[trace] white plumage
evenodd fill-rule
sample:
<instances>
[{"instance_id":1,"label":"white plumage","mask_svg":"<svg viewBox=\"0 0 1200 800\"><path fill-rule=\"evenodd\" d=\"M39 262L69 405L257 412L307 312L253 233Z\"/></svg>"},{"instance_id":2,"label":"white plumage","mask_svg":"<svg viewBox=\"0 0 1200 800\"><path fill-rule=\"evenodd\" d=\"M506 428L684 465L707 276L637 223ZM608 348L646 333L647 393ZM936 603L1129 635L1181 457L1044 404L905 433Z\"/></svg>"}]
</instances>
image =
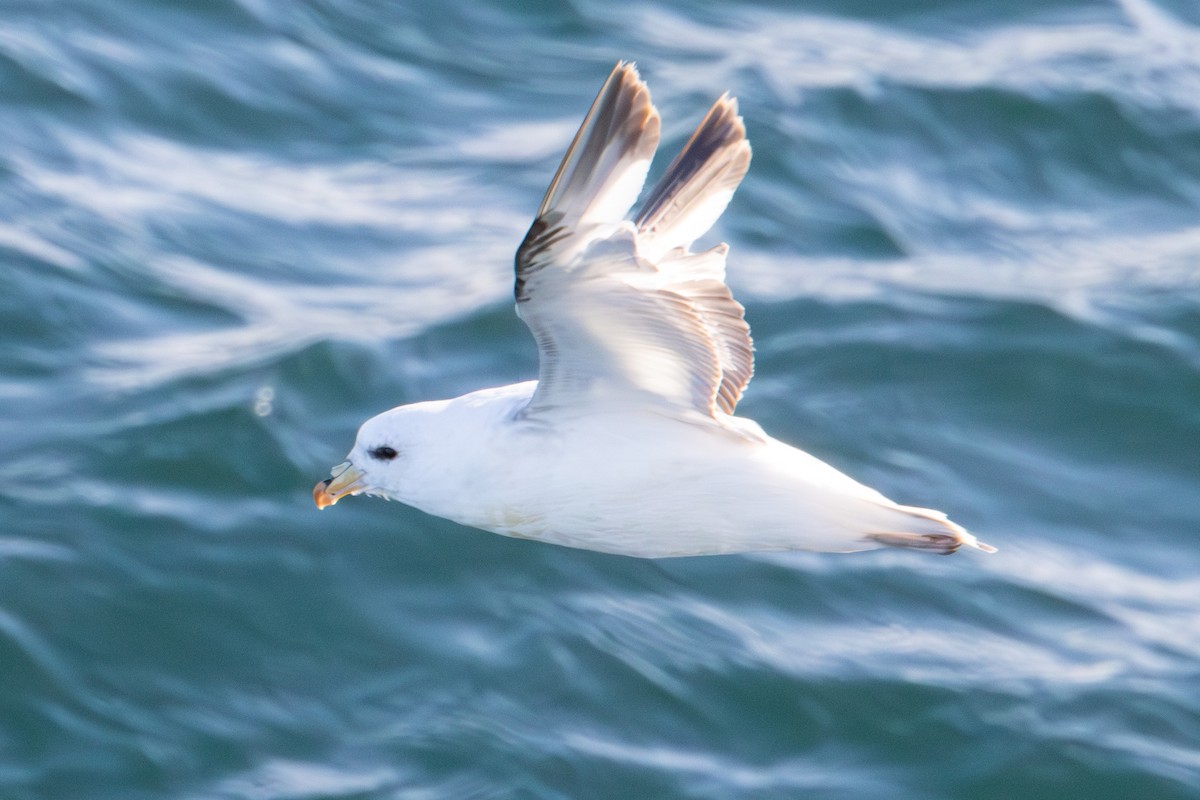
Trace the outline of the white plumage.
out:
<instances>
[{"instance_id":1,"label":"white plumage","mask_svg":"<svg viewBox=\"0 0 1200 800\"><path fill-rule=\"evenodd\" d=\"M455 399L396 407L365 422L346 461L313 490L322 509L348 494L379 494L460 523L507 535L600 551L648 557L795 549L844 552L898 545L948 554L963 545L994 551L938 511L898 505L819 460L767 436L757 424L731 415L754 369L751 340L742 310L724 283L726 245L695 254L689 248L721 215L749 166L750 150L734 99L724 96L717 101L631 221L627 216L642 187L659 138L659 117L633 65L622 63L608 77L556 173L516 259L516 309L533 333L539 349L539 380L475 392Z\"/></svg>"}]
</instances>

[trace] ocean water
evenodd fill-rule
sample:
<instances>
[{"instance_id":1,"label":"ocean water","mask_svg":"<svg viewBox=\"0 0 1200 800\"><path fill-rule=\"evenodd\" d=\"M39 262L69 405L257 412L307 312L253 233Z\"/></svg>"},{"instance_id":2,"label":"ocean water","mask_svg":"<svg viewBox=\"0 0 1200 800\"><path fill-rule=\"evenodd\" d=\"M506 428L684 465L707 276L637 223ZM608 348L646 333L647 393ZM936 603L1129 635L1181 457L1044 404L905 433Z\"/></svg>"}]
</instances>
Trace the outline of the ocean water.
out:
<instances>
[{"instance_id":1,"label":"ocean water","mask_svg":"<svg viewBox=\"0 0 1200 800\"><path fill-rule=\"evenodd\" d=\"M1200 7L1189 0L897 0L407 3L355 0L0 0L0 798L7 800L362 800L380 798L1200 798ZM637 60L664 115L664 149L677 148L715 96L737 94L755 152L751 173L709 240L731 243L730 282L755 331L758 371L739 412L900 501L941 508L1002 550L937 558L911 552L751 555L646 562L485 535L378 499L355 498L318 514L309 491L348 450L359 422L390 406L534 377L536 350L511 308L511 256L575 127L614 61Z\"/></svg>"}]
</instances>

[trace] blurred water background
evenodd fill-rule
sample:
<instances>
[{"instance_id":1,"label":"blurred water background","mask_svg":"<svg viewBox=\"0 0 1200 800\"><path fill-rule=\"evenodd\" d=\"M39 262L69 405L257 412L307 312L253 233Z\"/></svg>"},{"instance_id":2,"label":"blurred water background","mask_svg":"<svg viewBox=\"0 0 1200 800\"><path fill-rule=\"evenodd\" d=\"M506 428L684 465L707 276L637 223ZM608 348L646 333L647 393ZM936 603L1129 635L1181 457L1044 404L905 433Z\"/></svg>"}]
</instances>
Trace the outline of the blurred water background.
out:
<instances>
[{"instance_id":1,"label":"blurred water background","mask_svg":"<svg viewBox=\"0 0 1200 800\"><path fill-rule=\"evenodd\" d=\"M480 798L1200 798L1200 7L1189 0L896 0L406 3L359 0L0 0L0 799L25 800ZM1001 553L734 556L647 563L484 535L381 500L355 499L318 514L308 492L349 447L359 422L388 407L535 376L536 351L511 309L511 258L561 154L598 86L618 58L636 59L664 116L664 146L674 151L720 91L738 94L755 153L750 175L709 241L731 242L730 281L755 330L759 370L739 411L900 501L944 508Z\"/></svg>"}]
</instances>

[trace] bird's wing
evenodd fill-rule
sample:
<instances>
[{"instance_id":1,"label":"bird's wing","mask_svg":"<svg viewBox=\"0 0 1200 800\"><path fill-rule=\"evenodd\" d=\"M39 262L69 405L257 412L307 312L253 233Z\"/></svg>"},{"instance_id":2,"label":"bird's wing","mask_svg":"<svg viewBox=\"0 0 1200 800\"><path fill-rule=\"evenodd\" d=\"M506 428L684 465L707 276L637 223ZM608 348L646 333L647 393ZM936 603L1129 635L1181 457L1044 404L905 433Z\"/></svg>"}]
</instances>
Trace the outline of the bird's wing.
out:
<instances>
[{"instance_id":1,"label":"bird's wing","mask_svg":"<svg viewBox=\"0 0 1200 800\"><path fill-rule=\"evenodd\" d=\"M726 245L694 255L687 248L717 220L747 169L751 152L733 99L720 98L651 193L642 213L632 222L626 216L641 189L659 138L659 117L633 64L619 63L603 86L555 175L516 258L516 309L533 333L539 348L539 383L525 414L539 414L596 403L647 402L714 415L718 409L730 414L752 373L752 346L741 308L724 284Z\"/></svg>"},{"instance_id":2,"label":"bird's wing","mask_svg":"<svg viewBox=\"0 0 1200 800\"><path fill-rule=\"evenodd\" d=\"M743 307L735 301L725 283L725 259L729 248L724 243L704 253L692 255L687 249L717 221L748 170L751 154L742 119L738 116L736 100L725 94L714 105L652 191L637 218L639 253L673 275L676 289L692 300L712 340L720 361L721 379L715 401L721 410L731 414L753 374L753 346Z\"/></svg>"}]
</instances>

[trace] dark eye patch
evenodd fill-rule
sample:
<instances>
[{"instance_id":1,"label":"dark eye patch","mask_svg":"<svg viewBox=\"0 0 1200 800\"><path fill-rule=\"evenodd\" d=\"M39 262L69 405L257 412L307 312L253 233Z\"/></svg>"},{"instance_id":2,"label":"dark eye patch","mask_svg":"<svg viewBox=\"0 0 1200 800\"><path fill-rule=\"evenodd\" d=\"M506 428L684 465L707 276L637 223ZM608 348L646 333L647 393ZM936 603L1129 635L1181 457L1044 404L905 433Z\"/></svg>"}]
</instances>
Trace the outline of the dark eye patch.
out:
<instances>
[{"instance_id":1,"label":"dark eye patch","mask_svg":"<svg viewBox=\"0 0 1200 800\"><path fill-rule=\"evenodd\" d=\"M399 453L394 448L387 446L380 446L367 452L373 458L378 460L389 461L395 459Z\"/></svg>"}]
</instances>

